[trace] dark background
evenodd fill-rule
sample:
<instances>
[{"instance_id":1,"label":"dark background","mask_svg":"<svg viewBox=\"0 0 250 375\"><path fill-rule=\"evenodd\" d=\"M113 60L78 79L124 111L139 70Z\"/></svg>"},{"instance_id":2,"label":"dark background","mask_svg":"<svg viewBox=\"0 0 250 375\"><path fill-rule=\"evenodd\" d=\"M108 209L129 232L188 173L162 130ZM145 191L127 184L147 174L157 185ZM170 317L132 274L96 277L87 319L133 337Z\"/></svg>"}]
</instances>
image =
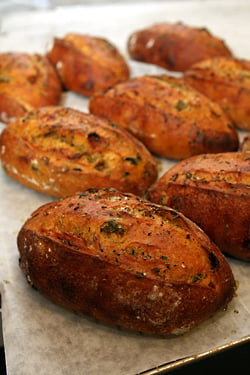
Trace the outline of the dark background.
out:
<instances>
[{"instance_id":1,"label":"dark background","mask_svg":"<svg viewBox=\"0 0 250 375\"><path fill-rule=\"evenodd\" d=\"M170 371L166 371L165 374L172 375L200 375L223 374L230 374L235 372L240 375L241 374L250 374L250 340L243 344L238 344L234 346L229 349L224 350L218 353L192 363L187 364L177 368Z\"/></svg>"}]
</instances>

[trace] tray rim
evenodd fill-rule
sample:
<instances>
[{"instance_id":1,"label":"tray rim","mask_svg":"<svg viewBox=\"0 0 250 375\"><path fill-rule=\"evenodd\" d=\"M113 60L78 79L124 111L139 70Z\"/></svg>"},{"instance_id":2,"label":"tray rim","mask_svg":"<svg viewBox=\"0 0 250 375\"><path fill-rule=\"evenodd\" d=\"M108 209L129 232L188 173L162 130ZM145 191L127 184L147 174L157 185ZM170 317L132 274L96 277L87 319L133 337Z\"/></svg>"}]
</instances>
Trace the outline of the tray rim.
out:
<instances>
[{"instance_id":1,"label":"tray rim","mask_svg":"<svg viewBox=\"0 0 250 375\"><path fill-rule=\"evenodd\" d=\"M181 358L155 367L151 369L135 374L136 375L156 375L165 374L170 371L192 364L200 360L209 358L213 356L234 348L246 343L250 342L250 335L247 335L238 340L233 341L223 345L218 346L209 350L193 355L186 357Z\"/></svg>"}]
</instances>

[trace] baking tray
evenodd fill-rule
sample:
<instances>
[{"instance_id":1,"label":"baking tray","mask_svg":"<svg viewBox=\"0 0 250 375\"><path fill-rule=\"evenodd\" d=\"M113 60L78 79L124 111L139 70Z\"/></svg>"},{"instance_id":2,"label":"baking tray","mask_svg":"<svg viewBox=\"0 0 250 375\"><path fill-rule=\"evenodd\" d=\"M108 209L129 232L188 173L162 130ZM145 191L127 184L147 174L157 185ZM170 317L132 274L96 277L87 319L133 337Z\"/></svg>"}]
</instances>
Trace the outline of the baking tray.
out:
<instances>
[{"instance_id":1,"label":"baking tray","mask_svg":"<svg viewBox=\"0 0 250 375\"><path fill-rule=\"evenodd\" d=\"M16 244L16 236L23 223L34 209L52 199L25 187L8 177L0 169L0 246L0 284L2 300L3 333L8 375L44 375L76 375L80 374L95 375L127 375L144 374L149 375L162 374L168 371L216 354L250 340L250 298L249 287L250 279L249 264L238 260L228 259L239 285L237 295L229 305L227 311L219 312L181 337L157 337L141 334L110 326L89 318L74 313L54 304L29 286L18 266L18 254ZM219 36L224 38L236 55L245 58L250 58L250 46L248 41L250 36L249 23L250 5L249 1L194 1L129 3L60 7L6 14L1 20L0 39L0 51L46 52L54 36L62 36L69 32L87 33L105 37L117 45L128 60L133 76L166 72L152 65L139 63L129 60L126 50L126 42L129 34L135 30L159 21L181 21L196 26L206 27ZM88 99L69 92L64 94L61 104L86 111L88 107ZM161 174L175 163L165 159L160 159ZM240 132L241 140L245 133Z\"/></svg>"},{"instance_id":2,"label":"baking tray","mask_svg":"<svg viewBox=\"0 0 250 375\"><path fill-rule=\"evenodd\" d=\"M147 370L135 375L154 375L167 374L169 371L182 368L190 364L190 365L197 362L201 360L204 360L211 357L224 352L227 350L234 349L239 346L245 344L250 343L250 336L249 336L242 338L233 342L220 346L204 352L183 358L180 359L166 364L163 364L152 369Z\"/></svg>"}]
</instances>

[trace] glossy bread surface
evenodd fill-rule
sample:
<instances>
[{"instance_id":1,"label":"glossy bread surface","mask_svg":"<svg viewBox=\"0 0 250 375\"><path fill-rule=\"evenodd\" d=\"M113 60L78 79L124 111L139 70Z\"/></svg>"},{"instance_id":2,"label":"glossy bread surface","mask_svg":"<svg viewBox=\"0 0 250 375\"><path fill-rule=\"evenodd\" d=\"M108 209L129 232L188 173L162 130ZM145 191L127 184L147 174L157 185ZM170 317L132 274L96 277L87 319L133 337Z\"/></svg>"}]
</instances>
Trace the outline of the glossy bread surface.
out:
<instances>
[{"instance_id":1,"label":"glossy bread surface","mask_svg":"<svg viewBox=\"0 0 250 375\"><path fill-rule=\"evenodd\" d=\"M181 334L226 306L233 296L235 289L235 282L229 265L220 251L196 225L174 210L145 201L136 196L106 189L98 190L92 189L81 194L71 196L45 205L37 209L22 227L18 235L18 244L20 255L20 265L29 282L46 296L71 309L82 312L109 323L144 332L162 334Z\"/></svg>"},{"instance_id":2,"label":"glossy bread surface","mask_svg":"<svg viewBox=\"0 0 250 375\"><path fill-rule=\"evenodd\" d=\"M202 228L219 247L224 252L235 257L243 260L250 261L250 152L235 152L233 153L225 153L214 155L209 154L196 156L185 160L177 164L169 170L150 188L149 197L152 201L172 207L178 210L195 222Z\"/></svg>"},{"instance_id":3,"label":"glossy bread surface","mask_svg":"<svg viewBox=\"0 0 250 375\"><path fill-rule=\"evenodd\" d=\"M206 60L191 66L189 70L185 72L184 77L187 83L191 85L198 90L220 105L228 116L233 122L235 126L241 129L250 130L250 111L249 107L250 97L250 61L246 60L231 58L220 57Z\"/></svg>"},{"instance_id":4,"label":"glossy bread surface","mask_svg":"<svg viewBox=\"0 0 250 375\"><path fill-rule=\"evenodd\" d=\"M165 22L156 24L141 30L133 32L128 39L128 52L133 59L158 65L169 70L176 71L184 71L189 68L192 64L205 59L216 56L231 56L231 51L224 41L211 33L208 29L189 26L182 23L169 23Z\"/></svg>"},{"instance_id":5,"label":"glossy bread surface","mask_svg":"<svg viewBox=\"0 0 250 375\"><path fill-rule=\"evenodd\" d=\"M128 79L130 73L127 62L115 46L111 42L104 38L96 37L90 35L72 34L68 34L63 38L55 38L52 48L46 55L55 66L62 81L65 88L88 97L94 93L109 87L121 81Z\"/></svg>"},{"instance_id":6,"label":"glossy bread surface","mask_svg":"<svg viewBox=\"0 0 250 375\"><path fill-rule=\"evenodd\" d=\"M7 123L19 116L23 116L27 111L49 105L56 105L60 102L62 88L59 78L53 66L46 57L38 54L18 53L0 53L0 121Z\"/></svg>"},{"instance_id":7,"label":"glossy bread surface","mask_svg":"<svg viewBox=\"0 0 250 375\"><path fill-rule=\"evenodd\" d=\"M156 162L144 145L123 129L120 129L106 120L98 117L69 108L55 107L44 107L25 116L6 126L0 137L1 157L2 166L8 175L27 186L46 194L58 197L67 195L93 187L113 187L125 192L132 192L141 195L154 182L157 176L157 167Z\"/></svg>"},{"instance_id":8,"label":"glossy bread surface","mask_svg":"<svg viewBox=\"0 0 250 375\"><path fill-rule=\"evenodd\" d=\"M238 147L238 136L231 122L218 105L191 87L182 80L165 75L159 76L141 76L116 85L104 92L98 93L91 98L89 108L91 113L104 117L128 130L135 136L142 141L151 152L159 156L176 159L180 159L206 152L212 152L235 151Z\"/></svg>"}]
</instances>

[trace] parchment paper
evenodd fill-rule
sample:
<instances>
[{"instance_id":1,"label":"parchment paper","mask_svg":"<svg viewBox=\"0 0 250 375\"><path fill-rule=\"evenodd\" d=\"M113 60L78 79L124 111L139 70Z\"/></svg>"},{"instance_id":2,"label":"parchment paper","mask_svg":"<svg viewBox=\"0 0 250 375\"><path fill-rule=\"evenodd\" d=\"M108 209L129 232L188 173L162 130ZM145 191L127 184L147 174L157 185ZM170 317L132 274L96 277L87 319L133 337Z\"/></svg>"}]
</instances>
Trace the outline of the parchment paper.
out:
<instances>
[{"instance_id":1,"label":"parchment paper","mask_svg":"<svg viewBox=\"0 0 250 375\"><path fill-rule=\"evenodd\" d=\"M212 350L221 345L227 345L250 335L250 295L249 291L250 275L249 264L228 258L239 284L237 295L229 305L227 310L220 312L181 337L154 337L125 330L117 327L113 327L74 313L54 304L29 286L19 268L16 236L23 223L35 208L53 199L25 187L11 179L0 169L0 275L2 303L3 331L8 373L10 375L129 375L136 374L180 358ZM0 51L10 51L45 52L54 36L61 36L70 31L104 36L117 45L126 56L126 39L132 31L159 21L181 21L198 26L206 26L214 33L225 39L236 55L250 59L249 28L250 2L246 1L194 2L152 2L133 4L100 5L59 8L49 10L11 14L3 19L0 37ZM87 111L87 99L68 92L63 99L61 104ZM152 66L129 61L133 75L162 72L162 70ZM162 163L162 172L174 163L165 159Z\"/></svg>"}]
</instances>

